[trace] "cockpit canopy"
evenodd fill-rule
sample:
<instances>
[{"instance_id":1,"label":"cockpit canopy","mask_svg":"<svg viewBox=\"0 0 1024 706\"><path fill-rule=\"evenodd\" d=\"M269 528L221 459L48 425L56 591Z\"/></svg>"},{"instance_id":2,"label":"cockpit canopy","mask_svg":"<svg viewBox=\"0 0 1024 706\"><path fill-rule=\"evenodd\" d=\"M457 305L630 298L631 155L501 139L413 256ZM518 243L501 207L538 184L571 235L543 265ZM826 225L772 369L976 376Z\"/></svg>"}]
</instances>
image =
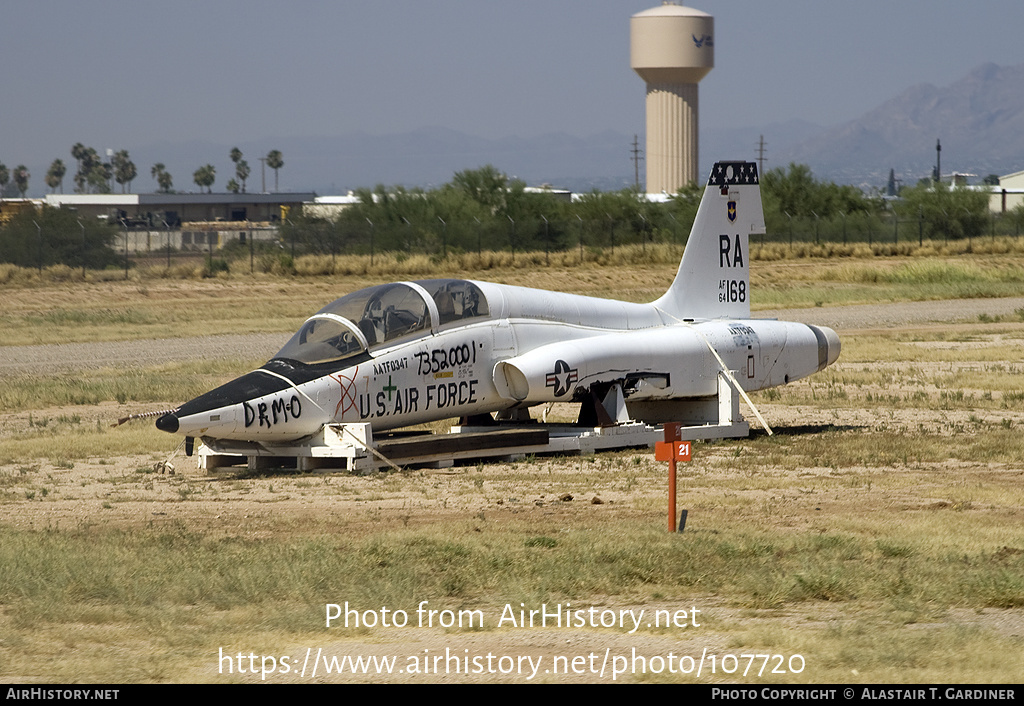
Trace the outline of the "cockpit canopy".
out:
<instances>
[{"instance_id":1,"label":"cockpit canopy","mask_svg":"<svg viewBox=\"0 0 1024 706\"><path fill-rule=\"evenodd\" d=\"M478 287L471 282L463 280L447 279L417 280L416 282L434 301L439 317L438 326L442 327L450 323L478 317L486 317L490 314L486 298Z\"/></svg>"},{"instance_id":2,"label":"cockpit canopy","mask_svg":"<svg viewBox=\"0 0 1024 706\"><path fill-rule=\"evenodd\" d=\"M368 349L469 319L488 316L489 311L486 299L480 289L470 281L451 279L432 279L406 283L391 283L359 290L334 301L310 317L275 357L312 365L337 362L365 353Z\"/></svg>"}]
</instances>

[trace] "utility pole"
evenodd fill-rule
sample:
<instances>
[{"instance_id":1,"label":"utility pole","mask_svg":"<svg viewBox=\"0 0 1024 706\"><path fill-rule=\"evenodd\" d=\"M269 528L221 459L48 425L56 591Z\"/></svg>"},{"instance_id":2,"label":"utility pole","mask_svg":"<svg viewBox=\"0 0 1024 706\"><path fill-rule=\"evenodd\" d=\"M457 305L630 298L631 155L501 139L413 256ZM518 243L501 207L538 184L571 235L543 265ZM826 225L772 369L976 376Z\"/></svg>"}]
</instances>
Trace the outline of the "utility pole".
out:
<instances>
[{"instance_id":1,"label":"utility pole","mask_svg":"<svg viewBox=\"0 0 1024 706\"><path fill-rule=\"evenodd\" d=\"M758 171L760 175L764 175L765 149L766 145L763 134L760 137L757 149L758 156L757 160L758 164Z\"/></svg>"},{"instance_id":2,"label":"utility pole","mask_svg":"<svg viewBox=\"0 0 1024 706\"><path fill-rule=\"evenodd\" d=\"M633 146L631 151L635 169L635 186L638 192L640 191L639 168L639 162L644 159L638 145L638 135L634 134L634 139Z\"/></svg>"}]
</instances>

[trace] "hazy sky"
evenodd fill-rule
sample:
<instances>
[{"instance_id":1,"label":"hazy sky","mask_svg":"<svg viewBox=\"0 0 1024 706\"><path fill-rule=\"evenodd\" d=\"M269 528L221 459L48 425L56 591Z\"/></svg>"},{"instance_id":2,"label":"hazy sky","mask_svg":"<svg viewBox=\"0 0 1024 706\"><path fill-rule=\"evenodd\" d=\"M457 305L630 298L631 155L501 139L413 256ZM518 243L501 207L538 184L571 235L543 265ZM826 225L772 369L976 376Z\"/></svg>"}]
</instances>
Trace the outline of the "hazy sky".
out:
<instances>
[{"instance_id":1,"label":"hazy sky","mask_svg":"<svg viewBox=\"0 0 1024 706\"><path fill-rule=\"evenodd\" d=\"M659 3L649 0L289 0L168 0L159 4L120 0L0 0L0 162L48 165L57 156L70 163L69 146L79 141L103 151L172 140L232 142L365 131L376 135L438 125L486 137L561 132L585 136L608 130L643 133L644 83L629 69L629 17ZM916 83L950 84L984 61L1005 65L1024 64L1023 0L963 0L823 2L819 0L703 0L694 6L715 16L716 67L701 84L701 126L752 126L798 118L821 124L844 123Z\"/></svg>"}]
</instances>

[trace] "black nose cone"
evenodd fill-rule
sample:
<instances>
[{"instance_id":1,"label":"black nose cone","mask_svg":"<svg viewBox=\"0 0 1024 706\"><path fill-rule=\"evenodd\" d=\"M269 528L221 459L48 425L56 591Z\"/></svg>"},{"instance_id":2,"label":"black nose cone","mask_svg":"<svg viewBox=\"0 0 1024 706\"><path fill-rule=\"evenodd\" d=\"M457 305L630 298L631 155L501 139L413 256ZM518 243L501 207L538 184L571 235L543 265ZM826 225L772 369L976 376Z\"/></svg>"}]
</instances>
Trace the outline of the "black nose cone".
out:
<instances>
[{"instance_id":1,"label":"black nose cone","mask_svg":"<svg viewBox=\"0 0 1024 706\"><path fill-rule=\"evenodd\" d=\"M176 433L179 428L179 421L177 417L174 413L168 413L158 418L155 424L159 430L170 433Z\"/></svg>"}]
</instances>

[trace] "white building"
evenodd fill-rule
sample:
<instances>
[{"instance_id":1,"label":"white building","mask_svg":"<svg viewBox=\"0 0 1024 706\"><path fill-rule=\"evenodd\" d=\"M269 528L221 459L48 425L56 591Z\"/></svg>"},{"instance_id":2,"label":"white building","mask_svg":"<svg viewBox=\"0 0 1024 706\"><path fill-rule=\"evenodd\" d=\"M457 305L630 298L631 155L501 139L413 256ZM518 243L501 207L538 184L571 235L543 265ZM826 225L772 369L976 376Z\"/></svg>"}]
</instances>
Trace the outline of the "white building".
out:
<instances>
[{"instance_id":1,"label":"white building","mask_svg":"<svg viewBox=\"0 0 1024 706\"><path fill-rule=\"evenodd\" d=\"M1015 173L1000 177L1000 185L992 187L989 207L991 212L1002 213L1010 211L1024 203L1024 170Z\"/></svg>"}]
</instances>

